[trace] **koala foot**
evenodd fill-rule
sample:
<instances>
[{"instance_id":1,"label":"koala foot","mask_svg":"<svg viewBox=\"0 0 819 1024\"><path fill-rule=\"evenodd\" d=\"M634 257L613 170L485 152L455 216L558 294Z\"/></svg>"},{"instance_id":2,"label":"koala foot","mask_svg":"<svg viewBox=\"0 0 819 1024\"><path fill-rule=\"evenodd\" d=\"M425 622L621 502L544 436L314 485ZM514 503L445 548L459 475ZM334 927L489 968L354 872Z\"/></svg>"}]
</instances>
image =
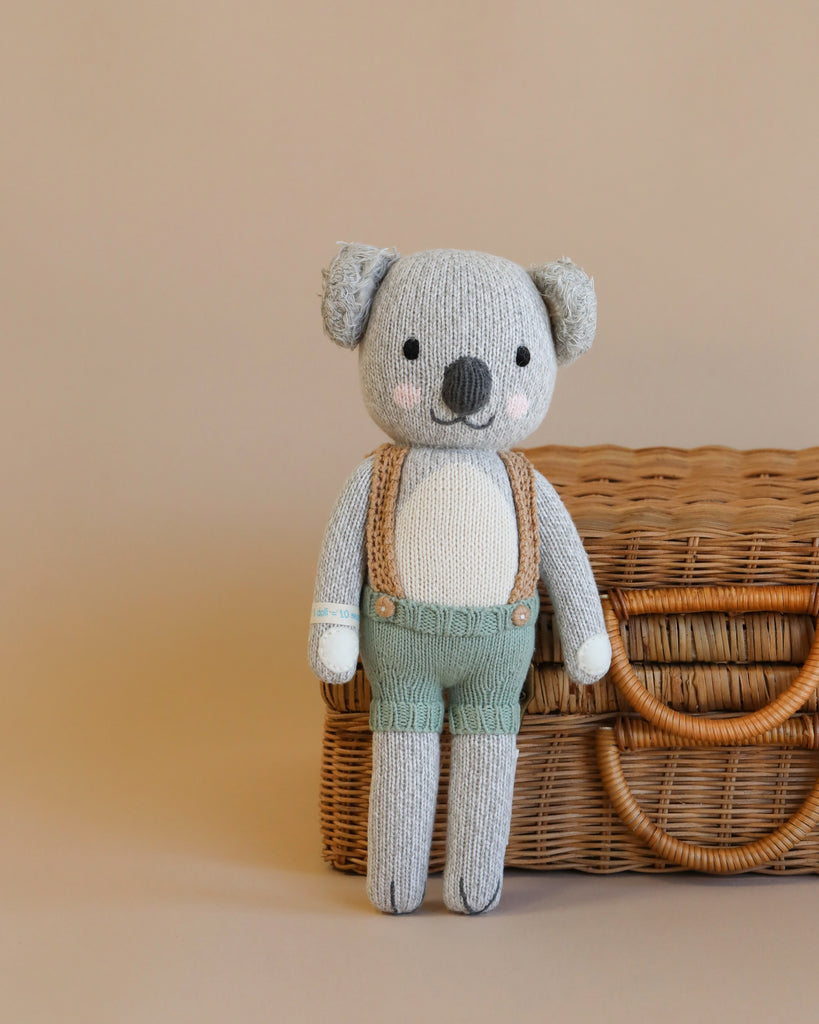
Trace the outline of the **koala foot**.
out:
<instances>
[{"instance_id":1,"label":"koala foot","mask_svg":"<svg viewBox=\"0 0 819 1024\"><path fill-rule=\"evenodd\" d=\"M410 914L419 908L422 903L426 893L426 884L419 896L417 891L410 892L397 890L394 878L390 883L389 892L389 906L384 906L371 895L371 903L383 912L398 916Z\"/></svg>"},{"instance_id":2,"label":"koala foot","mask_svg":"<svg viewBox=\"0 0 819 1024\"><path fill-rule=\"evenodd\" d=\"M446 863L443 882L444 902L451 911L469 915L483 914L497 907L501 896L504 859L510 828L514 780L517 757L516 737L512 735L457 735L452 737Z\"/></svg>"},{"instance_id":3,"label":"koala foot","mask_svg":"<svg viewBox=\"0 0 819 1024\"><path fill-rule=\"evenodd\" d=\"M487 912L495 907L499 901L500 894L502 883L502 876L501 876L489 901L483 906L473 905L469 898L463 877L460 879L459 888L460 898L462 906L466 914L470 916L478 915Z\"/></svg>"},{"instance_id":4,"label":"koala foot","mask_svg":"<svg viewBox=\"0 0 819 1024\"><path fill-rule=\"evenodd\" d=\"M373 766L369 813L367 889L371 903L384 913L397 915L411 913L421 905L425 896L433 824L438 792L440 736L436 733L405 733L375 732L373 736Z\"/></svg>"}]
</instances>

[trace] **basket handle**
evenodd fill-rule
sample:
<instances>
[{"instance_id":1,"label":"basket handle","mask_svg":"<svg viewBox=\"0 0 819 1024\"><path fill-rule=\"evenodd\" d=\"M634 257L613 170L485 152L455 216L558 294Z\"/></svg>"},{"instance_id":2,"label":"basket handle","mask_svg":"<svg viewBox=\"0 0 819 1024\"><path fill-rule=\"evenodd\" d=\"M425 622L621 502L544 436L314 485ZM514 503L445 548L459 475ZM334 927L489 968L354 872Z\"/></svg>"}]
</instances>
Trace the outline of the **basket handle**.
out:
<instances>
[{"instance_id":1,"label":"basket handle","mask_svg":"<svg viewBox=\"0 0 819 1024\"><path fill-rule=\"evenodd\" d=\"M618 729L603 726L597 730L596 741L597 760L604 788L617 814L634 835L643 840L661 860L687 869L710 873L729 873L750 870L780 858L806 837L819 821L819 777L801 807L791 817L774 831L756 841L732 847L710 847L686 842L673 837L648 817L638 804L626 781L620 759L620 749L625 749L622 728L618 721L620 732L618 745ZM753 737L749 742L755 745L771 744L817 748L816 718L806 721L796 718L770 735ZM637 748L679 746L679 739L657 731L638 722L634 723L640 734L633 746Z\"/></svg>"},{"instance_id":2,"label":"basket handle","mask_svg":"<svg viewBox=\"0 0 819 1024\"><path fill-rule=\"evenodd\" d=\"M648 692L631 667L619 627L632 614L699 612L707 610L733 612L758 611L777 611L785 613L819 614L819 586L716 587L676 588L632 591L613 590L603 602L603 610L612 649L610 676L616 688L635 710L660 730L693 741L721 745L736 743L778 728L802 706L819 685L819 628L817 628L811 648L801 672L787 689L766 706L741 717L715 719L687 714L670 708Z\"/></svg>"}]
</instances>

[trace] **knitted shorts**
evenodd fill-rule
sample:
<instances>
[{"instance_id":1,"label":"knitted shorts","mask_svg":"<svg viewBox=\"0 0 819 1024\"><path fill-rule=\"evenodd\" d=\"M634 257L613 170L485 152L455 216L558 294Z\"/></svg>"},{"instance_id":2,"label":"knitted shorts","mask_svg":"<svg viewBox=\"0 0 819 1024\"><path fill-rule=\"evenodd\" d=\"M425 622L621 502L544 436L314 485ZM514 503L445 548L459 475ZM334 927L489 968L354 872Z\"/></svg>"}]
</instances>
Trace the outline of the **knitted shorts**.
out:
<instances>
[{"instance_id":1,"label":"knitted shorts","mask_svg":"<svg viewBox=\"0 0 819 1024\"><path fill-rule=\"evenodd\" d=\"M378 594L365 585L361 606L360 648L362 661L372 688L370 723L372 731L411 732L441 732L444 719L444 690L448 694L450 732L476 734L516 734L520 727L520 701L534 649L535 629L539 603L537 594L523 602L487 607L456 607L436 605ZM391 612L388 617L379 616L376 606L380 602L381 610ZM517 619L528 618L524 625L515 625L513 613Z\"/></svg>"}]
</instances>

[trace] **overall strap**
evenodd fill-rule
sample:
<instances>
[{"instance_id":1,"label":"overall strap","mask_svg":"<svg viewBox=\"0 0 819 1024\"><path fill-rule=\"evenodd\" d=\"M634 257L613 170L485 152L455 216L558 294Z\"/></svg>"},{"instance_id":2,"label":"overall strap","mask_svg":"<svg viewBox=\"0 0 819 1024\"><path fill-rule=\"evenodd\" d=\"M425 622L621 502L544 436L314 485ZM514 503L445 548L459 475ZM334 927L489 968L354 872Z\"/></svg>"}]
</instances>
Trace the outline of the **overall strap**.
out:
<instances>
[{"instance_id":1,"label":"overall strap","mask_svg":"<svg viewBox=\"0 0 819 1024\"><path fill-rule=\"evenodd\" d=\"M535 593L539 577L539 537L534 470L527 457L523 453L512 451L498 452L506 467L513 495L518 525L519 565L513 588L509 598L509 603L527 599Z\"/></svg>"},{"instance_id":2,"label":"overall strap","mask_svg":"<svg viewBox=\"0 0 819 1024\"><path fill-rule=\"evenodd\" d=\"M404 596L398 578L395 555L395 518L401 471L409 448L385 443L375 450L366 531L367 561L371 587L377 592L400 598Z\"/></svg>"}]
</instances>

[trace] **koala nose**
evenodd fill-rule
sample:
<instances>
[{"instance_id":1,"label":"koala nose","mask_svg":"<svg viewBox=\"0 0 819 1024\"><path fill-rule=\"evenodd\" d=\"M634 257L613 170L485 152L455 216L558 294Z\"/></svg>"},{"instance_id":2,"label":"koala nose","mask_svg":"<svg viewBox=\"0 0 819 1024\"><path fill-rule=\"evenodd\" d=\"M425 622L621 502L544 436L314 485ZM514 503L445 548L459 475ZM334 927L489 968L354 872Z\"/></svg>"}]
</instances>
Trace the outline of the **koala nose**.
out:
<instances>
[{"instance_id":1,"label":"koala nose","mask_svg":"<svg viewBox=\"0 0 819 1024\"><path fill-rule=\"evenodd\" d=\"M490 397L492 380L489 368L482 360L472 357L461 357L447 366L444 374L441 395L446 405L458 416L466 416L478 411L488 403Z\"/></svg>"}]
</instances>

